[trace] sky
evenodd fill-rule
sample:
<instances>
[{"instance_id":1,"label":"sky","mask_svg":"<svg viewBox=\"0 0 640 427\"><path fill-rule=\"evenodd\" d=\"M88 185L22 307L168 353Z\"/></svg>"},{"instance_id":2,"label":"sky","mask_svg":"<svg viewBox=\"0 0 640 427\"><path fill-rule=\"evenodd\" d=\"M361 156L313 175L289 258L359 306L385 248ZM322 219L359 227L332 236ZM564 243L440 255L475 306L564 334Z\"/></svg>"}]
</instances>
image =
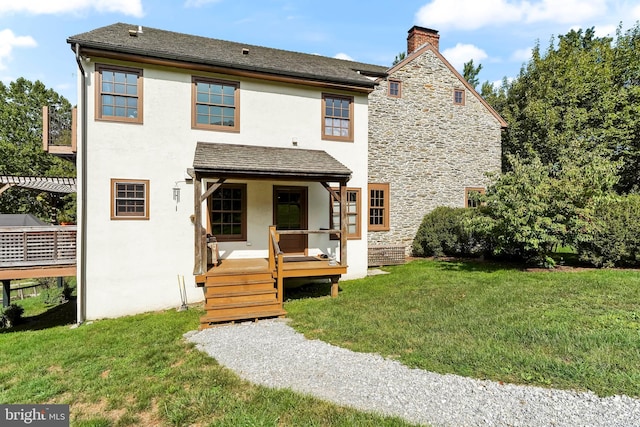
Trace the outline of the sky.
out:
<instances>
[{"instance_id":1,"label":"sky","mask_svg":"<svg viewBox=\"0 0 640 427\"><path fill-rule=\"evenodd\" d=\"M39 80L65 97L73 104L77 103L77 67L73 53L66 41L68 37L118 22L150 27L220 39L382 65L391 65L397 54L406 51L407 32L414 24L440 31L440 52L461 72L464 63L472 59L476 65L483 64L478 80L494 82L517 76L522 66L530 59L532 47L538 43L544 52L552 39L573 29L594 27L598 36L614 36L619 24L625 30L633 26L640 18L640 0L401 0L391 1L369 0L46 0L0 0L0 81L8 84L20 77L33 81Z\"/></svg>"}]
</instances>

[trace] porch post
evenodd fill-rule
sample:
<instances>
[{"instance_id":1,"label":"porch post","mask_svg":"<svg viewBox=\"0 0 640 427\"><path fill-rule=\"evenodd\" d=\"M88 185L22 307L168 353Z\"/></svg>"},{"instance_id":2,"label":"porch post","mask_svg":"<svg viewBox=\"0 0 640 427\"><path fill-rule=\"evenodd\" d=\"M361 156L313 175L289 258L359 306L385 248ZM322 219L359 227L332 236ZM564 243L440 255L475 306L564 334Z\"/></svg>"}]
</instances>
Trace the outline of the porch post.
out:
<instances>
[{"instance_id":1,"label":"porch post","mask_svg":"<svg viewBox=\"0 0 640 427\"><path fill-rule=\"evenodd\" d=\"M7 308L10 304L10 286L11 280L2 280L2 291L3 307Z\"/></svg>"},{"instance_id":2,"label":"porch post","mask_svg":"<svg viewBox=\"0 0 640 427\"><path fill-rule=\"evenodd\" d=\"M346 182L340 182L340 222L341 226L340 241L340 265L346 267L347 265L347 223L348 219L347 210L347 199ZM331 297L337 297L338 295L339 288L338 284L339 276L331 276Z\"/></svg>"},{"instance_id":3,"label":"porch post","mask_svg":"<svg viewBox=\"0 0 640 427\"><path fill-rule=\"evenodd\" d=\"M340 184L340 221L341 225L340 246L340 264L343 266L347 266L347 231L348 229L347 224L348 220L347 209L347 196L346 183L342 182Z\"/></svg>"},{"instance_id":4,"label":"porch post","mask_svg":"<svg viewBox=\"0 0 640 427\"><path fill-rule=\"evenodd\" d=\"M203 236L201 199L202 187L202 177L196 172L194 182L194 219L193 223L194 225L194 269L193 274L197 275L206 274L206 259L203 252L202 240L207 236ZM204 267L203 264L203 259L205 260Z\"/></svg>"}]
</instances>

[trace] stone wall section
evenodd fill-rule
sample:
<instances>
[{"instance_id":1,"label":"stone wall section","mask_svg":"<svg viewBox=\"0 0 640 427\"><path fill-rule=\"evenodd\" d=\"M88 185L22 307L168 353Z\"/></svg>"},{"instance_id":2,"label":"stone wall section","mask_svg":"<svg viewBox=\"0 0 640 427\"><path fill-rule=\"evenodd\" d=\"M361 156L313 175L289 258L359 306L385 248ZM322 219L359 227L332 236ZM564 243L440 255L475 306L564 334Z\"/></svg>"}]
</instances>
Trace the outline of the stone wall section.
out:
<instances>
[{"instance_id":1,"label":"stone wall section","mask_svg":"<svg viewBox=\"0 0 640 427\"><path fill-rule=\"evenodd\" d=\"M408 61L389 75L389 79L401 81L401 98L387 96L388 80L383 80L369 96L369 183L390 183L390 231L368 232L368 245L403 245L409 255L413 239L424 216L438 206L465 207L465 187L486 187L491 183L486 172L499 172L501 164L501 123L440 59L432 50L425 50L422 54ZM465 90L465 105L454 105L454 89Z\"/></svg>"}]
</instances>

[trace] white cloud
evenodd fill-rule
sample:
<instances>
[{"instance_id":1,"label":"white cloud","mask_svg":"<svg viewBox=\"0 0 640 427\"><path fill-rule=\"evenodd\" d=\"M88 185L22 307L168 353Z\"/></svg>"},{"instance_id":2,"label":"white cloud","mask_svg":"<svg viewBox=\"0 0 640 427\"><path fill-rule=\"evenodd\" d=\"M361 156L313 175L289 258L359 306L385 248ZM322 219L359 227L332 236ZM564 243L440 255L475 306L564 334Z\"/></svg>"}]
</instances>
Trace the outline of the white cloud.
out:
<instances>
[{"instance_id":1,"label":"white cloud","mask_svg":"<svg viewBox=\"0 0 640 427\"><path fill-rule=\"evenodd\" d=\"M345 53L339 53L335 55L334 58L339 59L351 61L354 61L354 59Z\"/></svg>"},{"instance_id":2,"label":"white cloud","mask_svg":"<svg viewBox=\"0 0 640 427\"><path fill-rule=\"evenodd\" d=\"M186 0L184 6L188 8L190 7L195 8L201 7L206 5L220 2L220 0Z\"/></svg>"},{"instance_id":3,"label":"white cloud","mask_svg":"<svg viewBox=\"0 0 640 427\"><path fill-rule=\"evenodd\" d=\"M529 48L519 49L513 52L510 59L513 61L521 62L525 62L529 61L532 57L532 52L533 50L530 46Z\"/></svg>"},{"instance_id":4,"label":"white cloud","mask_svg":"<svg viewBox=\"0 0 640 427\"><path fill-rule=\"evenodd\" d=\"M452 28L467 30L477 29L491 24L512 22L521 20L523 16L522 8L506 2L506 0L486 0L482 1L472 0L433 0L419 9L416 15L416 21L418 25L437 29Z\"/></svg>"},{"instance_id":5,"label":"white cloud","mask_svg":"<svg viewBox=\"0 0 640 427\"><path fill-rule=\"evenodd\" d=\"M563 23L569 23L580 22L605 15L608 9L606 0L543 0L540 2L531 4L523 1L522 6L525 11L527 22L540 22L545 21Z\"/></svg>"},{"instance_id":6,"label":"white cloud","mask_svg":"<svg viewBox=\"0 0 640 427\"><path fill-rule=\"evenodd\" d=\"M443 50L442 54L456 69L461 70L466 62L473 60L476 67L480 62L488 57L487 53L483 50L473 45L458 43L455 47Z\"/></svg>"},{"instance_id":7,"label":"white cloud","mask_svg":"<svg viewBox=\"0 0 640 427\"><path fill-rule=\"evenodd\" d=\"M632 21L636 22L634 21L640 20L640 5L639 5L632 9L630 16L631 20Z\"/></svg>"},{"instance_id":8,"label":"white cloud","mask_svg":"<svg viewBox=\"0 0 640 427\"><path fill-rule=\"evenodd\" d=\"M0 70L6 69L5 61L11 59L11 54L14 48L32 47L36 47L37 45L36 41L30 36L16 36L11 29L6 29L1 31L0 32Z\"/></svg>"},{"instance_id":9,"label":"white cloud","mask_svg":"<svg viewBox=\"0 0 640 427\"><path fill-rule=\"evenodd\" d=\"M615 37L617 28L617 26L613 25L604 25L598 26L598 25L594 27L596 37Z\"/></svg>"},{"instance_id":10,"label":"white cloud","mask_svg":"<svg viewBox=\"0 0 640 427\"><path fill-rule=\"evenodd\" d=\"M472 30L491 25L519 22L533 23L538 22L574 23L603 16L608 11L607 0L542 0L534 1L520 0L516 1L504 0L433 0L420 8L416 15L416 24L437 29L449 28L467 30Z\"/></svg>"},{"instance_id":11,"label":"white cloud","mask_svg":"<svg viewBox=\"0 0 640 427\"><path fill-rule=\"evenodd\" d=\"M143 17L142 0L24 0L20 1L4 1L0 2L0 13L20 12L24 12L32 14L50 14L73 13L81 12L92 9L98 12L112 12L139 17Z\"/></svg>"}]
</instances>

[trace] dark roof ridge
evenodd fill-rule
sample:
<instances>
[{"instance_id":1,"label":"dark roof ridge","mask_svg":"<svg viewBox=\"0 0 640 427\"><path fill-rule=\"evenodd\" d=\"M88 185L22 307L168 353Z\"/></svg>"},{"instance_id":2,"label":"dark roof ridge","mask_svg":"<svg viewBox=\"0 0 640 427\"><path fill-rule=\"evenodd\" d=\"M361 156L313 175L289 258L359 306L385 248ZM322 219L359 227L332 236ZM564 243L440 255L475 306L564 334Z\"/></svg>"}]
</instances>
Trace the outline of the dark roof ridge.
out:
<instances>
[{"instance_id":1,"label":"dark roof ridge","mask_svg":"<svg viewBox=\"0 0 640 427\"><path fill-rule=\"evenodd\" d=\"M372 87L376 84L365 76L384 77L388 67L318 55L213 38L142 26L142 32L138 33L138 25L123 23L117 23L72 36L67 39L68 44L79 43L81 47L97 49L111 52L132 54L187 62L197 64L211 65L237 69L308 78L316 78L333 81Z\"/></svg>"}]
</instances>

